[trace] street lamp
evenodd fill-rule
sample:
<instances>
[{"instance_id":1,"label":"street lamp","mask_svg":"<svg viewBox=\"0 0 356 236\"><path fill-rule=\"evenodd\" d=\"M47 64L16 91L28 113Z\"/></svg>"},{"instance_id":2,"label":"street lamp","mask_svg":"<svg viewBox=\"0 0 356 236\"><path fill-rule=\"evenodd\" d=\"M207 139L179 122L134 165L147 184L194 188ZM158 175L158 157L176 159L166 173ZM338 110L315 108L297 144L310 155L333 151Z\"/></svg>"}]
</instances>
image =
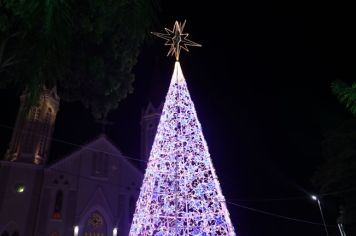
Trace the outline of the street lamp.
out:
<instances>
[{"instance_id":1,"label":"street lamp","mask_svg":"<svg viewBox=\"0 0 356 236\"><path fill-rule=\"evenodd\" d=\"M113 230L113 236L117 236L118 229L115 227Z\"/></svg>"},{"instance_id":2,"label":"street lamp","mask_svg":"<svg viewBox=\"0 0 356 236\"><path fill-rule=\"evenodd\" d=\"M342 223L338 223L338 226L341 236L346 236L346 234L344 230L343 225Z\"/></svg>"},{"instance_id":3,"label":"street lamp","mask_svg":"<svg viewBox=\"0 0 356 236\"><path fill-rule=\"evenodd\" d=\"M329 235L328 232L324 217L323 212L321 206L321 204L319 198L315 195L311 195L312 200L317 201L319 208L322 220L324 225L325 231L327 236Z\"/></svg>"},{"instance_id":4,"label":"street lamp","mask_svg":"<svg viewBox=\"0 0 356 236\"><path fill-rule=\"evenodd\" d=\"M78 236L79 232L79 226L77 225L75 226L74 227L74 236Z\"/></svg>"}]
</instances>

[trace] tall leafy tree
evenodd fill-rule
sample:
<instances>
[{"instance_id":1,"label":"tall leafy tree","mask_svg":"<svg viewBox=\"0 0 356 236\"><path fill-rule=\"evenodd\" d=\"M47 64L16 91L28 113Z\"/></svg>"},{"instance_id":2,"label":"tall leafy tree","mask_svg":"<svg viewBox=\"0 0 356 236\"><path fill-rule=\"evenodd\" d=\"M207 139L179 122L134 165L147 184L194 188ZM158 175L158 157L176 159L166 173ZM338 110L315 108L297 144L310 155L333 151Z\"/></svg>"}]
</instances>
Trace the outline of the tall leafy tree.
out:
<instances>
[{"instance_id":1,"label":"tall leafy tree","mask_svg":"<svg viewBox=\"0 0 356 236\"><path fill-rule=\"evenodd\" d=\"M140 47L144 41L154 18L155 0L84 0L79 2L71 0L0 0L0 37L4 39L10 35L16 33L16 39L12 40L12 48L16 57L21 59L12 70L11 76L2 77L0 83L3 87L13 83L21 90L26 90L30 96L32 102L36 101L43 87L51 88L56 86L61 98L68 101L81 101L86 107L90 108L95 117L99 119L105 117L109 111L116 108L121 100L125 98L133 90L132 85L134 78L132 69L136 63Z\"/></svg>"}]
</instances>

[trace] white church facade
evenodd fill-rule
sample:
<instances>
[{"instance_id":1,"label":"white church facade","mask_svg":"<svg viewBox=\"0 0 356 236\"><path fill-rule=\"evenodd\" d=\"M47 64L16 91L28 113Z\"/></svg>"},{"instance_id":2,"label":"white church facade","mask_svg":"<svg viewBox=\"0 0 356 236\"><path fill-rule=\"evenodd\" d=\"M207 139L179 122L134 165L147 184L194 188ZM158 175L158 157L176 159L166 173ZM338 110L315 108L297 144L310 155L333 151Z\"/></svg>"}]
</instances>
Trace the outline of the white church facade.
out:
<instances>
[{"instance_id":1,"label":"white church facade","mask_svg":"<svg viewBox=\"0 0 356 236\"><path fill-rule=\"evenodd\" d=\"M41 97L39 105L27 111L24 104L27 96L21 96L21 103L10 145L5 157L0 164L0 184L2 188L0 192L0 236L115 236L128 235L131 221L143 176L142 170L133 165L125 155L104 135L99 136L89 143L51 165L47 164L51 140L59 104L59 98L54 90L45 90ZM141 152L143 160L148 157L158 122L160 110L150 105L142 114Z\"/></svg>"}]
</instances>

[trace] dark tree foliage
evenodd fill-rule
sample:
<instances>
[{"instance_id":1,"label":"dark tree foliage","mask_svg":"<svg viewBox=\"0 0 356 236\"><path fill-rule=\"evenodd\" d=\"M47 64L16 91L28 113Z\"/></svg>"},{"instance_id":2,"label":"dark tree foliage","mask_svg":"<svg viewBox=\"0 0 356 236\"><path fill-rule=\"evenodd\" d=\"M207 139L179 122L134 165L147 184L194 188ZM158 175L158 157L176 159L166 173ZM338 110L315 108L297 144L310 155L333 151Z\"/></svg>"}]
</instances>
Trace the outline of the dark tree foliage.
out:
<instances>
[{"instance_id":1,"label":"dark tree foliage","mask_svg":"<svg viewBox=\"0 0 356 236\"><path fill-rule=\"evenodd\" d=\"M356 226L356 144L356 118L343 123L340 127L330 131L326 134L322 146L324 161L313 177L314 184L320 188L322 192L336 192L342 203L344 210L342 217L344 223L354 227Z\"/></svg>"},{"instance_id":2,"label":"dark tree foliage","mask_svg":"<svg viewBox=\"0 0 356 236\"><path fill-rule=\"evenodd\" d=\"M346 108L351 111L352 115L356 115L356 83L352 83L352 84L353 85L349 86L344 82L339 80L332 83L332 90L333 92L338 98L341 103L345 104Z\"/></svg>"},{"instance_id":3,"label":"dark tree foliage","mask_svg":"<svg viewBox=\"0 0 356 236\"><path fill-rule=\"evenodd\" d=\"M81 101L86 107L90 108L95 117L99 119L104 118L110 110L115 109L120 101L133 91L132 84L134 80L132 69L136 63L140 47L148 34L149 29L154 18L155 0L84 0L80 1L68 0L0 0L0 42L8 39L10 35L16 34L8 48L12 53L10 58L16 58L19 62L5 73L1 74L0 86L4 87L14 84L22 91L26 90L31 96L31 101L36 101L43 86L50 88L56 86L61 98L67 101Z\"/></svg>"},{"instance_id":4,"label":"dark tree foliage","mask_svg":"<svg viewBox=\"0 0 356 236\"><path fill-rule=\"evenodd\" d=\"M5 74L9 69L10 68L16 64L16 62L15 55L7 55L6 48L9 38L5 38L1 43L0 41L0 75L3 74Z\"/></svg>"}]
</instances>

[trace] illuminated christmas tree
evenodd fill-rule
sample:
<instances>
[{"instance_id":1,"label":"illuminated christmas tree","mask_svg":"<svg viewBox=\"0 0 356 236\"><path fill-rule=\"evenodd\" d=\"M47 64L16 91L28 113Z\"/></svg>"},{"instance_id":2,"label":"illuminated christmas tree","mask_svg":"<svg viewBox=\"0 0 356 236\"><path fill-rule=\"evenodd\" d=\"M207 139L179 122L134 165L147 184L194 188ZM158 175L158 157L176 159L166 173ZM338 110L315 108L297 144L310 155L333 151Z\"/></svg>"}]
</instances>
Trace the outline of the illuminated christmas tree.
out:
<instances>
[{"instance_id":1,"label":"illuminated christmas tree","mask_svg":"<svg viewBox=\"0 0 356 236\"><path fill-rule=\"evenodd\" d=\"M142 236L161 235L198 235L205 236L226 235L231 236L235 234L218 181L195 109L192 101L178 60L180 49L187 50L187 46L201 46L185 38L189 35L182 33L185 23L176 22L172 31L166 29L167 34L154 33L158 36L167 40L166 44L171 46L169 54L175 55L177 59L155 138L150 155L130 231L131 236L138 235Z\"/></svg>"}]
</instances>

